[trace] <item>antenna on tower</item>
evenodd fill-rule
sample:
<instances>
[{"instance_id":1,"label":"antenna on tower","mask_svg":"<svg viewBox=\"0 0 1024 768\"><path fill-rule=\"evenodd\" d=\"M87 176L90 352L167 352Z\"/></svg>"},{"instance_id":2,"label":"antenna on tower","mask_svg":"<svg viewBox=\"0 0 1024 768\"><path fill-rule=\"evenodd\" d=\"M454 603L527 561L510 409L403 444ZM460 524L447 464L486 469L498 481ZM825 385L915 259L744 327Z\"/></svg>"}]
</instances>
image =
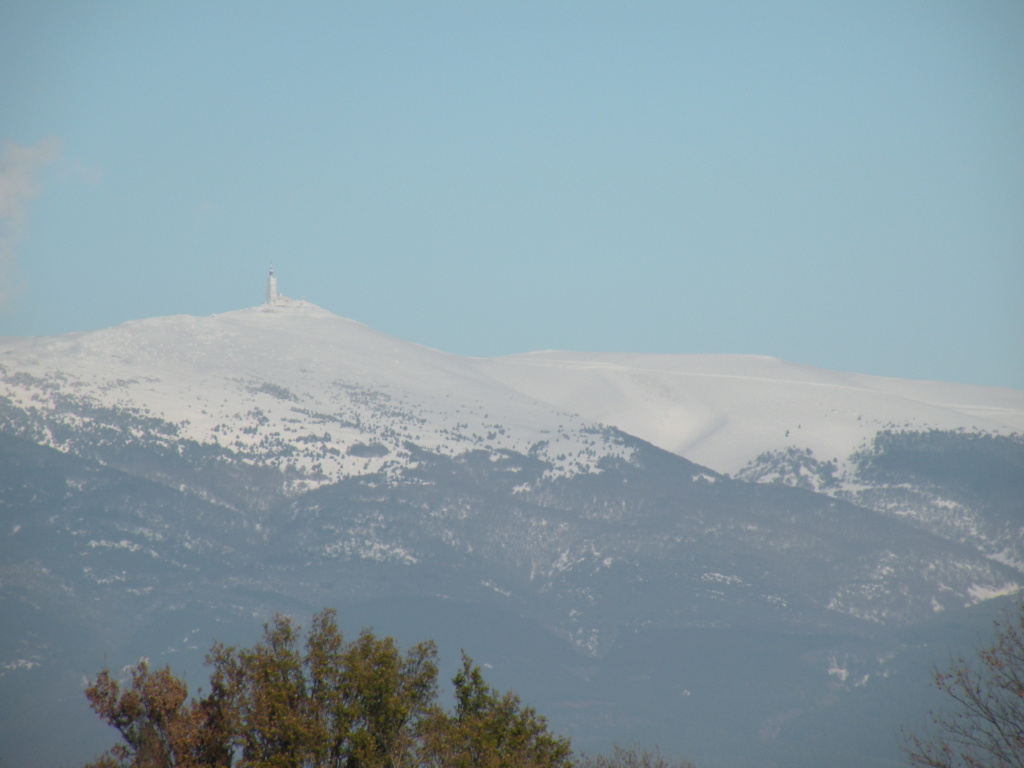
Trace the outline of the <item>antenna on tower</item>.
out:
<instances>
[{"instance_id":1,"label":"antenna on tower","mask_svg":"<svg viewBox=\"0 0 1024 768\"><path fill-rule=\"evenodd\" d=\"M266 304L269 306L274 306L277 302L277 291L276 280L272 263L271 263L267 280L266 299Z\"/></svg>"}]
</instances>

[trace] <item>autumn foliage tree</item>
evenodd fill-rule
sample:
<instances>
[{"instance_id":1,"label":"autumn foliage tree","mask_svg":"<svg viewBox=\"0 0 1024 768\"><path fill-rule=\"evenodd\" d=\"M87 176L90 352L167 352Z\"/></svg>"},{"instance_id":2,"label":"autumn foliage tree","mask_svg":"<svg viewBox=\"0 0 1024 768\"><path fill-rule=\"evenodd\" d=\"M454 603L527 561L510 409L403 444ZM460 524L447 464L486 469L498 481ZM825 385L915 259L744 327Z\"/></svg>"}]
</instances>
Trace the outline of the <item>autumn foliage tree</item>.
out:
<instances>
[{"instance_id":1,"label":"autumn foliage tree","mask_svg":"<svg viewBox=\"0 0 1024 768\"><path fill-rule=\"evenodd\" d=\"M262 639L250 648L238 649L215 644L206 658L211 669L209 693L190 699L185 684L166 667L153 673L145 661L134 667L123 686L104 669L85 693L93 709L120 733L121 741L90 766L94 768L447 768L564 768L570 757L569 741L549 734L545 720L511 693L502 694L486 686L479 669L464 655L462 669L455 678L456 707L450 714L437 705L437 652L433 642L420 643L402 652L390 637L380 638L365 630L352 642L345 642L331 610L316 615L307 634L282 615L265 626Z\"/></svg>"},{"instance_id":2,"label":"autumn foliage tree","mask_svg":"<svg viewBox=\"0 0 1024 768\"><path fill-rule=\"evenodd\" d=\"M119 732L123 743L116 745L95 763L89 764L98 768L113 768L117 766L144 766L148 768L170 768L174 766L231 766L231 754L228 720L224 716L226 709L222 690L216 688L204 699L188 701L186 685L171 673L168 667L151 672L148 662L144 660L131 670L129 683L124 688L104 669L85 692L91 707Z\"/></svg>"},{"instance_id":3,"label":"autumn foliage tree","mask_svg":"<svg viewBox=\"0 0 1024 768\"><path fill-rule=\"evenodd\" d=\"M994 643L980 650L974 660L957 659L947 668L934 671L934 683L951 701L950 709L933 714L929 732L909 735L907 751L910 764L932 768L1024 768L1024 602L1015 615L996 623Z\"/></svg>"},{"instance_id":4,"label":"autumn foliage tree","mask_svg":"<svg viewBox=\"0 0 1024 768\"><path fill-rule=\"evenodd\" d=\"M454 713L448 715L435 710L425 724L424 733L426 761L436 768L530 768L535 765L550 768L564 768L570 764L571 752L569 740L549 734L545 719L529 707L523 705L513 692L500 693L486 684L479 668L463 653L461 669L453 679L456 701Z\"/></svg>"}]
</instances>

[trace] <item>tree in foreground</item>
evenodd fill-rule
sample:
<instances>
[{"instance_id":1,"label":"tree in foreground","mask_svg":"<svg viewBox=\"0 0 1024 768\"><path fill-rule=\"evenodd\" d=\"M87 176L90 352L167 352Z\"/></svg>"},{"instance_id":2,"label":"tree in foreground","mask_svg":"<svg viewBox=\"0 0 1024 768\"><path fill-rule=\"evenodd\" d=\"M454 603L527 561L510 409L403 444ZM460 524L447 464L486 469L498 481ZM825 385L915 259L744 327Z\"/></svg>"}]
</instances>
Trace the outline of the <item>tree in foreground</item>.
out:
<instances>
[{"instance_id":1,"label":"tree in foreground","mask_svg":"<svg viewBox=\"0 0 1024 768\"><path fill-rule=\"evenodd\" d=\"M933 768L1024 768L1024 602L1015 615L996 622L994 643L981 649L974 660L956 659L947 670L935 670L933 683L952 700L951 710L932 713L931 731L919 735L913 734L908 737L907 753L911 764Z\"/></svg>"},{"instance_id":2,"label":"tree in foreground","mask_svg":"<svg viewBox=\"0 0 1024 768\"><path fill-rule=\"evenodd\" d=\"M133 669L123 686L104 669L85 693L94 711L118 731L122 741L98 759L90 768L501 768L567 768L571 755L569 741L549 734L545 720L511 693L501 694L485 685L479 669L464 655L462 669L454 679L457 707L449 715L436 704L436 649L433 643L420 643L402 653L390 637L379 638L365 631L354 641L346 643L337 627L334 611L317 614L306 637L287 617L278 616L265 626L262 639L251 648L239 649L215 644L206 658L211 669L209 693L189 700L186 685L166 667L153 673L145 660Z\"/></svg>"},{"instance_id":3,"label":"tree in foreground","mask_svg":"<svg viewBox=\"0 0 1024 768\"><path fill-rule=\"evenodd\" d=\"M486 685L478 667L463 652L462 667L453 679L456 700L454 714L448 715L436 710L425 724L424 739L426 762L434 768L529 768L534 765L549 768L567 768L571 763L570 740L549 734L545 718L529 707L523 706L516 695L510 692L502 694Z\"/></svg>"},{"instance_id":4,"label":"tree in foreground","mask_svg":"<svg viewBox=\"0 0 1024 768\"><path fill-rule=\"evenodd\" d=\"M145 766L149 768L169 768L173 766L231 766L230 734L225 726L223 690L216 689L203 699L187 702L187 690L184 682L172 675L168 667L153 672L145 659L130 671L130 684L123 690L107 669L103 670L86 692L91 708L119 732L123 743L116 745L91 766L98 768L115 768L119 766Z\"/></svg>"}]
</instances>

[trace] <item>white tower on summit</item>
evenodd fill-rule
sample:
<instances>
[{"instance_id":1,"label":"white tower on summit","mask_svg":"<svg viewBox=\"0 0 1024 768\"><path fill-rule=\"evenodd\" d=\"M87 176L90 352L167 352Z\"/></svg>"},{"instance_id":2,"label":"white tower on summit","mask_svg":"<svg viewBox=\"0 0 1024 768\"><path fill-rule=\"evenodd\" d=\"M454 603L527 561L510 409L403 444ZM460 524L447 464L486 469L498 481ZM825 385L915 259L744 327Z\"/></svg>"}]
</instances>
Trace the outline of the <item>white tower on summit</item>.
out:
<instances>
[{"instance_id":1,"label":"white tower on summit","mask_svg":"<svg viewBox=\"0 0 1024 768\"><path fill-rule=\"evenodd\" d=\"M269 306L274 306L277 302L277 292L276 279L274 275L274 271L271 264L267 281L266 300L266 304Z\"/></svg>"}]
</instances>

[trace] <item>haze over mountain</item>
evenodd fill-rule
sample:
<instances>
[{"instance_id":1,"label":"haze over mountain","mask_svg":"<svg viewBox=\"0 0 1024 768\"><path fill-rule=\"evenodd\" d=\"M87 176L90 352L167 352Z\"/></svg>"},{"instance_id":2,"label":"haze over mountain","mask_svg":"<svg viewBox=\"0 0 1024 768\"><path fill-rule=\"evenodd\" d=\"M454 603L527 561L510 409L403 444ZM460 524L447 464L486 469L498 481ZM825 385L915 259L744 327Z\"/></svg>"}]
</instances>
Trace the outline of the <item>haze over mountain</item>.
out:
<instances>
[{"instance_id":1,"label":"haze over mountain","mask_svg":"<svg viewBox=\"0 0 1024 768\"><path fill-rule=\"evenodd\" d=\"M19 765L73 764L93 756L109 737L87 713L80 678L145 656L193 671L213 638L249 642L260 622L279 609L305 617L322 606L337 606L349 632L369 623L406 641L435 636L452 665L461 646L587 749L638 740L688 755L702 766L749 765L889 765L899 760L890 710L920 711L928 680L916 676L942 643L958 643L1024 586L1024 391L829 372L765 357L541 352L497 358L464 358L402 341L271 290L266 305L207 317L171 316L56 337L0 339L0 650L1 756ZM48 744L33 718L62 716L80 736L62 745Z\"/></svg>"}]
</instances>

